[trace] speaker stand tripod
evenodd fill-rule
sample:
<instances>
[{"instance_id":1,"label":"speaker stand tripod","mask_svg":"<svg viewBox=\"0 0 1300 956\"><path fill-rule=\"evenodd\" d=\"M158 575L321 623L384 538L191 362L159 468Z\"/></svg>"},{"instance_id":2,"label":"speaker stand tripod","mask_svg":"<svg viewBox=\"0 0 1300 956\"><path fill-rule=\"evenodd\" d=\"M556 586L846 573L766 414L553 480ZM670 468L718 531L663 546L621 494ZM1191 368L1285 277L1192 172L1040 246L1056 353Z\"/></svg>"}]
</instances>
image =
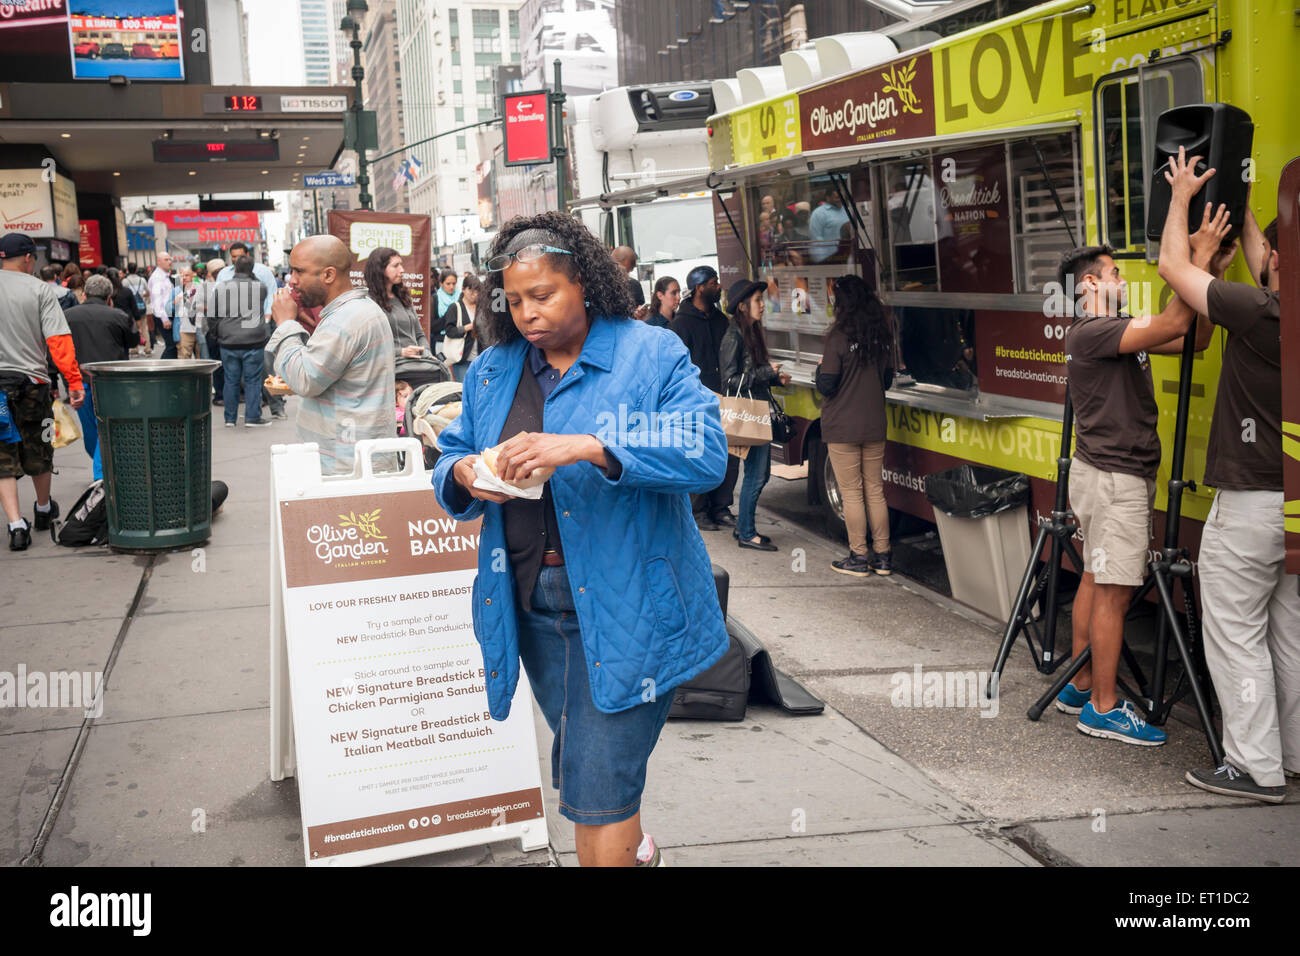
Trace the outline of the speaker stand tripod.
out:
<instances>
[{"instance_id":1,"label":"speaker stand tripod","mask_svg":"<svg viewBox=\"0 0 1300 956\"><path fill-rule=\"evenodd\" d=\"M1055 671L1066 658L1056 656L1055 649L1058 607L1058 583L1062 557L1067 554L1079 570L1084 566L1071 540L1076 528L1068 504L1068 490L1073 424L1073 409L1068 387L1065 396L1060 447L1057 459L1056 495L1050 517L1040 519L1038 532L990 676L985 695L994 697L994 683L998 681L1017 638L1023 634L1036 668L1040 673L1049 674ZM1035 620L1033 607L1045 594L1043 618ZM1037 566L1045 544L1050 539L1050 555L1041 568Z\"/></svg>"},{"instance_id":2,"label":"speaker stand tripod","mask_svg":"<svg viewBox=\"0 0 1300 956\"><path fill-rule=\"evenodd\" d=\"M1138 686L1138 693L1120 678L1116 683L1133 699L1151 724L1164 725L1174 705L1190 690L1216 767L1224 762L1224 753L1216 733L1201 675L1205 672L1193 586L1190 552L1178 544L1183 490L1196 486L1183 478L1190 393L1195 343L1195 325L1183 337L1171 473L1169 482L1164 543L1159 555L1150 562L1147 578L1134 595L1129 611L1143 601L1154 586L1159 598L1159 613L1152 680L1148 681L1126 641L1122 646L1123 657ZM1091 657L1091 645L1076 657L1044 695L1029 710L1026 716L1035 721ZM1182 662L1182 671L1171 694L1165 699L1169 641L1172 637ZM1187 627L1185 631L1173 601L1173 580L1182 582Z\"/></svg>"}]
</instances>

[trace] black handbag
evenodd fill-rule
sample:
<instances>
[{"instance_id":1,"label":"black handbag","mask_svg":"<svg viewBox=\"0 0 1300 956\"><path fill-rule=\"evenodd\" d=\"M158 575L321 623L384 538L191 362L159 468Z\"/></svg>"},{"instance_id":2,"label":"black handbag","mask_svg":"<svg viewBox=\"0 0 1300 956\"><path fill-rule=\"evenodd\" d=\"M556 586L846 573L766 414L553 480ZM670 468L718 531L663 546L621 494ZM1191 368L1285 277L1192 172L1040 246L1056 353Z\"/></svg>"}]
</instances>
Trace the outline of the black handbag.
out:
<instances>
[{"instance_id":1,"label":"black handbag","mask_svg":"<svg viewBox=\"0 0 1300 956\"><path fill-rule=\"evenodd\" d=\"M773 439L773 443L782 444L790 442L795 436L795 429L791 421L775 398L769 392L769 401Z\"/></svg>"}]
</instances>

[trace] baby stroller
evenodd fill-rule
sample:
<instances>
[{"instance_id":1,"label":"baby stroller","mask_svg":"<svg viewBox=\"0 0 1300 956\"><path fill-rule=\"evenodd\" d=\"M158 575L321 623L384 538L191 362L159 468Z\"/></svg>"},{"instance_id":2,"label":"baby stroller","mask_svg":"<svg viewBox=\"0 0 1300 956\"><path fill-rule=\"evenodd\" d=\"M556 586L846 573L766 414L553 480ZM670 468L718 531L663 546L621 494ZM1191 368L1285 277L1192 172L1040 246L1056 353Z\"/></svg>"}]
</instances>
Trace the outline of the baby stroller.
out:
<instances>
[{"instance_id":1,"label":"baby stroller","mask_svg":"<svg viewBox=\"0 0 1300 956\"><path fill-rule=\"evenodd\" d=\"M440 454L436 436L461 412L462 385L458 382L449 381L427 384L415 388L406 404L403 421L405 433L408 437L418 438L422 443L425 469L431 469Z\"/></svg>"}]
</instances>

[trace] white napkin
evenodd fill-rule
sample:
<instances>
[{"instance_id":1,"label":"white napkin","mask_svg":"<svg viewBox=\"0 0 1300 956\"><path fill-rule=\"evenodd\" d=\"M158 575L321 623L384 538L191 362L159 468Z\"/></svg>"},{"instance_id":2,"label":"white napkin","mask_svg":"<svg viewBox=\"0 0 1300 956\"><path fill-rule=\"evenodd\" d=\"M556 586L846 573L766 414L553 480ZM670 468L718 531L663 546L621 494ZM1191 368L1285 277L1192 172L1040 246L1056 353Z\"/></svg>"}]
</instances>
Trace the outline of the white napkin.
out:
<instances>
[{"instance_id":1,"label":"white napkin","mask_svg":"<svg viewBox=\"0 0 1300 956\"><path fill-rule=\"evenodd\" d=\"M531 499L541 499L543 491L543 485L539 485L526 489L522 489L510 483L505 482L492 473L480 457L474 464L474 470L476 477L473 486L484 490L491 491L515 497Z\"/></svg>"}]
</instances>

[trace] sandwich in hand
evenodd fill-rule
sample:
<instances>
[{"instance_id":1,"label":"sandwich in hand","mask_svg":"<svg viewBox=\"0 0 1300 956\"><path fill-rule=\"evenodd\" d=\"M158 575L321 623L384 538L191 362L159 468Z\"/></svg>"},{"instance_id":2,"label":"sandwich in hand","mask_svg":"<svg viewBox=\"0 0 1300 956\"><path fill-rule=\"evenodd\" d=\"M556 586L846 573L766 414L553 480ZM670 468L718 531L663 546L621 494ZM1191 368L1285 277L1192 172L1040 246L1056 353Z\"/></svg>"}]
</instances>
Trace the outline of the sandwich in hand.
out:
<instances>
[{"instance_id":1,"label":"sandwich in hand","mask_svg":"<svg viewBox=\"0 0 1300 956\"><path fill-rule=\"evenodd\" d=\"M528 477L517 476L511 484L520 489L527 489L541 486L552 476L555 470L553 467L542 467L534 469ZM481 459L494 477L505 482L498 465L498 459L502 445L498 445L482 452Z\"/></svg>"}]
</instances>

